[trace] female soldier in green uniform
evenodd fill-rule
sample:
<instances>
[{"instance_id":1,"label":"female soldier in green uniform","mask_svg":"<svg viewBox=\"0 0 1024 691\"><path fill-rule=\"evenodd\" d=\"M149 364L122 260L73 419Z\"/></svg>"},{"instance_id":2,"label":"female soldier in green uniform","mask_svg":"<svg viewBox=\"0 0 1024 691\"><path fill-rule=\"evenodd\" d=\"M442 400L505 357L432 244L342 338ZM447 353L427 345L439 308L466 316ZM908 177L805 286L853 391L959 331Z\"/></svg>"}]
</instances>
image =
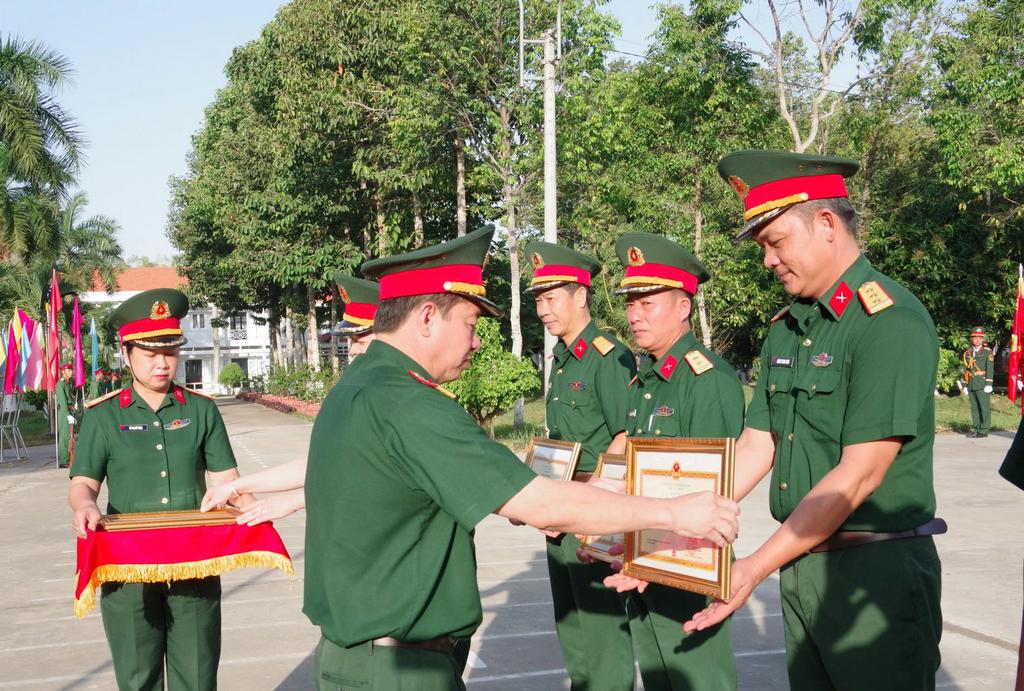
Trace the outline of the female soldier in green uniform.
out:
<instances>
[{"instance_id":1,"label":"female soldier in green uniform","mask_svg":"<svg viewBox=\"0 0 1024 691\"><path fill-rule=\"evenodd\" d=\"M101 516L96 500L103 480L108 484L108 514L198 509L208 481L212 486L237 479L236 463L221 416L212 400L176 385L172 380L178 365L178 349L186 342L179 325L188 308L186 296L177 290L159 289L142 292L119 306L110 319L121 337L123 357L133 375L132 385L91 402L82 426L68 499L73 513L72 526L81 538L95 528ZM163 690L165 660L168 690L215 689L220 650L220 583L219 576L168 583L107 583L102 588L101 611L119 690Z\"/></svg>"}]
</instances>

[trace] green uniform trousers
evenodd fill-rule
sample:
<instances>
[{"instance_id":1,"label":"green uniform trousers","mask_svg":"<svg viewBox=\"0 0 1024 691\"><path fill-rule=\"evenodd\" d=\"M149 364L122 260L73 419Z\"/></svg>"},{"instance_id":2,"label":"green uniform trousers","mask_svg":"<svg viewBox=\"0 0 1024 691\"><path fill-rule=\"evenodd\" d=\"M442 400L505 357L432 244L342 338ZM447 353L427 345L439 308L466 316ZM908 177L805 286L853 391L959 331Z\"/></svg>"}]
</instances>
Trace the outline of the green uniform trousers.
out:
<instances>
[{"instance_id":1,"label":"green uniform trousers","mask_svg":"<svg viewBox=\"0 0 1024 691\"><path fill-rule=\"evenodd\" d=\"M612 574L606 563L582 564L575 554L580 544L576 536L565 534L557 539L548 538L547 559L557 633L565 665L570 678L572 691L628 691L633 688L634 680L633 650L623 596L603 584L603 579Z\"/></svg>"},{"instance_id":2,"label":"green uniform trousers","mask_svg":"<svg viewBox=\"0 0 1024 691\"><path fill-rule=\"evenodd\" d=\"M837 551L809 554L785 566L781 572L781 588L789 677L792 691L909 691L934 689L936 672L940 664L939 647L942 625L940 602L941 580L940 562L931 536L877 543Z\"/></svg>"},{"instance_id":3,"label":"green uniform trousers","mask_svg":"<svg viewBox=\"0 0 1024 691\"><path fill-rule=\"evenodd\" d=\"M972 417L972 424L975 431L980 434L988 434L991 427L991 419L990 398L991 394L986 393L981 389L969 391Z\"/></svg>"},{"instance_id":4,"label":"green uniform trousers","mask_svg":"<svg viewBox=\"0 0 1024 691\"><path fill-rule=\"evenodd\" d=\"M102 586L101 609L104 628L112 656L116 681L120 691L162 691L164 687L164 665L166 661L168 691L211 691L217 688L217 674L221 645L220 577L210 577L169 583L107 583Z\"/></svg>"},{"instance_id":5,"label":"green uniform trousers","mask_svg":"<svg viewBox=\"0 0 1024 691\"><path fill-rule=\"evenodd\" d=\"M731 630L731 618L714 627L687 635L683 631L682 625L711 601L707 597L686 591L650 583L643 594L631 593L627 599L630 627L645 691L726 691L737 688L737 677Z\"/></svg>"},{"instance_id":6,"label":"green uniform trousers","mask_svg":"<svg viewBox=\"0 0 1024 691\"><path fill-rule=\"evenodd\" d=\"M57 423L58 457L58 467L65 468L69 466L70 462L69 446L71 430L72 429L67 420L68 412L62 412L58 414Z\"/></svg>"},{"instance_id":7,"label":"green uniform trousers","mask_svg":"<svg viewBox=\"0 0 1024 691\"><path fill-rule=\"evenodd\" d=\"M465 691L458 662L452 653L429 650L380 646L367 642L346 649L322 637L315 651L315 672L318 691L347 691L354 689L365 691Z\"/></svg>"}]
</instances>

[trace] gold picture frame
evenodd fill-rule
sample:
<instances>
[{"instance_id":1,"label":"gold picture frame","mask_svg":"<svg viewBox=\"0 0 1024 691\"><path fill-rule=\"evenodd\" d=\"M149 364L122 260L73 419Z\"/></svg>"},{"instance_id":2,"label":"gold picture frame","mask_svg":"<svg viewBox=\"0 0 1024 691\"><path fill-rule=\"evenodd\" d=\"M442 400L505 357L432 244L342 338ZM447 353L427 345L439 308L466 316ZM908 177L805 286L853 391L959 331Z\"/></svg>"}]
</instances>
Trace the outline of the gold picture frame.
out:
<instances>
[{"instance_id":1,"label":"gold picture frame","mask_svg":"<svg viewBox=\"0 0 1024 691\"><path fill-rule=\"evenodd\" d=\"M533 437L531 441L524 462L539 475L553 480L568 481L572 479L577 467L581 450L581 443L537 437Z\"/></svg>"},{"instance_id":2,"label":"gold picture frame","mask_svg":"<svg viewBox=\"0 0 1024 691\"><path fill-rule=\"evenodd\" d=\"M731 499L734 492L735 440L731 438L637 438L627 440L627 493L636 496L668 498L699 491L709 490ZM729 597L732 556L732 545L721 548L710 543L677 536L667 531L653 530L640 530L625 535L623 574L636 578L723 599Z\"/></svg>"},{"instance_id":3,"label":"gold picture frame","mask_svg":"<svg viewBox=\"0 0 1024 691\"><path fill-rule=\"evenodd\" d=\"M196 510L183 510L163 512L149 512L114 514L103 515L99 523L106 531L117 531L162 528L170 528L227 524L235 523L241 511L233 507L227 507L203 512Z\"/></svg>"},{"instance_id":4,"label":"gold picture frame","mask_svg":"<svg viewBox=\"0 0 1024 691\"><path fill-rule=\"evenodd\" d=\"M611 535L597 536L586 535L581 538L581 546L584 552L596 559L610 563L614 561L622 561L624 558L623 554L612 555L609 550L615 545L624 545L625 535L620 533ZM599 455L593 477L617 480L625 480L628 473L628 457L624 454L603 453Z\"/></svg>"}]
</instances>

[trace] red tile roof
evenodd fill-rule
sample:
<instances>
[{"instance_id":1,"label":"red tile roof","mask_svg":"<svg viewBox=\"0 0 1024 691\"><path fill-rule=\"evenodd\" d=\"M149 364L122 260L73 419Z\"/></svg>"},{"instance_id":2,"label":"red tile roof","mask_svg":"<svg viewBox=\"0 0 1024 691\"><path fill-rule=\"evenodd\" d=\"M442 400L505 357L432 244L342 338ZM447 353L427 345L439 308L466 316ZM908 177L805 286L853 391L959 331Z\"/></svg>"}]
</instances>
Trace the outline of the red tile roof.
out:
<instances>
[{"instance_id":1,"label":"red tile roof","mask_svg":"<svg viewBox=\"0 0 1024 691\"><path fill-rule=\"evenodd\" d=\"M179 275L175 267L160 266L162 267L132 267L127 269L118 276L116 291L141 291L156 288L178 288L188 284L188 278ZM94 274L92 291L105 292L106 288L98 276Z\"/></svg>"}]
</instances>

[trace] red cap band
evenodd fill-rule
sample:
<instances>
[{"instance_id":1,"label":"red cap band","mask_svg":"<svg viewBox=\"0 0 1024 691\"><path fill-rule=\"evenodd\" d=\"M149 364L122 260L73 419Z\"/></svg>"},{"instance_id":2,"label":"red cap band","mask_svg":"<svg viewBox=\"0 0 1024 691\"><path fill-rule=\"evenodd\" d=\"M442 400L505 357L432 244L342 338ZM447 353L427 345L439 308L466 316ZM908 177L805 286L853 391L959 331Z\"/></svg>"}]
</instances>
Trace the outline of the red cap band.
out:
<instances>
[{"instance_id":1,"label":"red cap band","mask_svg":"<svg viewBox=\"0 0 1024 691\"><path fill-rule=\"evenodd\" d=\"M133 335L139 338L163 335L182 335L179 319L172 317L164 319L156 320L147 318L127 323L119 328L118 332L122 341L131 340Z\"/></svg>"},{"instance_id":2,"label":"red cap band","mask_svg":"<svg viewBox=\"0 0 1024 691\"><path fill-rule=\"evenodd\" d=\"M562 281L571 281L587 286L591 286L591 274L587 271L574 266L562 265L546 265L535 270L533 284L545 282L536 280L549 277L551 282Z\"/></svg>"},{"instance_id":3,"label":"red cap band","mask_svg":"<svg viewBox=\"0 0 1024 691\"><path fill-rule=\"evenodd\" d=\"M468 265L448 265L437 267L402 271L382 276L379 282L381 300L410 296L452 292L452 283L465 284L482 287L483 285L481 265L470 264Z\"/></svg>"},{"instance_id":4,"label":"red cap band","mask_svg":"<svg viewBox=\"0 0 1024 691\"><path fill-rule=\"evenodd\" d=\"M682 289L692 294L696 292L699 281L696 276L676 267L654 263L645 263L638 266L627 266L625 270L625 279L635 279L628 282L634 285L640 282L640 279L649 278L662 280L652 280L651 283L655 285L665 285L664 281L672 281L681 284Z\"/></svg>"},{"instance_id":5,"label":"red cap band","mask_svg":"<svg viewBox=\"0 0 1024 691\"><path fill-rule=\"evenodd\" d=\"M836 174L821 175L787 178L769 182L751 189L744 199L745 207L748 212L758 207L801 195L807 195L804 200L795 200L788 203L796 203L800 201L840 197L848 197L848 192L842 175ZM781 204L773 208L789 204ZM772 210L767 207L764 211Z\"/></svg>"},{"instance_id":6,"label":"red cap band","mask_svg":"<svg viewBox=\"0 0 1024 691\"><path fill-rule=\"evenodd\" d=\"M344 318L347 319L353 317L360 320L372 322L378 307L376 304L366 303L350 302L344 306Z\"/></svg>"}]
</instances>

